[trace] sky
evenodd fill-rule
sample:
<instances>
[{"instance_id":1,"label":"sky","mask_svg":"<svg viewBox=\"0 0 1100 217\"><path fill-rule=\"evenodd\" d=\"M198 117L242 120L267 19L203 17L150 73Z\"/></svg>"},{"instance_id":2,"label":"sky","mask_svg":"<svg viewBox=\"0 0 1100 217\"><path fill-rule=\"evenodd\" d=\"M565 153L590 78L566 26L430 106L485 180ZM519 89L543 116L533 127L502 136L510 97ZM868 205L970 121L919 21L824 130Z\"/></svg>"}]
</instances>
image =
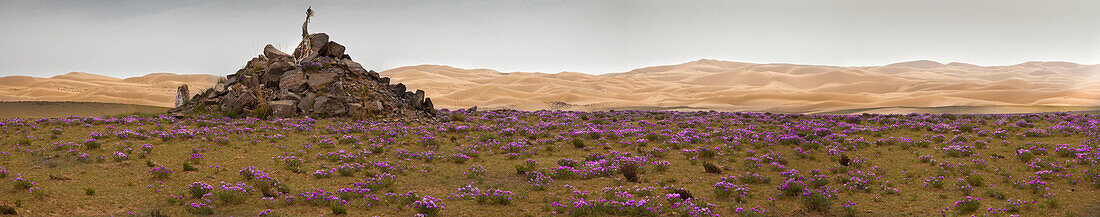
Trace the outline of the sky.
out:
<instances>
[{"instance_id":1,"label":"sky","mask_svg":"<svg viewBox=\"0 0 1100 217\"><path fill-rule=\"evenodd\" d=\"M970 63L981 65L1010 65L1030 61L1066 61L1084 64L1100 64L1100 1L970 0L853 0L759 1L731 0L651 1L647 0L467 1L420 0L388 1L0 1L0 76L16 75L49 76L77 71L121 77L139 76L150 73L209 74L224 75L235 72L270 43L289 53L299 42L305 7L312 6L316 13L310 24L310 32L323 32L348 48L346 53L366 67L377 71L411 65L436 64L467 68L486 68L506 72L578 72L594 74L622 72L641 67L676 64L701 59L714 59L741 62L852 66L868 66L915 60Z\"/></svg>"}]
</instances>

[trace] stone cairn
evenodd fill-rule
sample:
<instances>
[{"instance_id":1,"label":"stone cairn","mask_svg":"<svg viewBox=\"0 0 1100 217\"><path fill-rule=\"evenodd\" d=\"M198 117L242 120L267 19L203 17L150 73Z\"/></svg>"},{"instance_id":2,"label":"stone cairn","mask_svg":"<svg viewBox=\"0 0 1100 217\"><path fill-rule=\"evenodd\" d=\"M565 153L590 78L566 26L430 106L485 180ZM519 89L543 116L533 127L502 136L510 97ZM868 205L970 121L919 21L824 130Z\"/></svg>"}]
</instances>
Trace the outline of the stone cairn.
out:
<instances>
[{"instance_id":1,"label":"stone cairn","mask_svg":"<svg viewBox=\"0 0 1100 217\"><path fill-rule=\"evenodd\" d=\"M176 100L185 102L168 112L180 115L192 113L230 112L243 116L285 118L302 116L378 118L398 120L426 120L434 117L436 112L431 101L422 90L408 91L404 84L390 84L389 77L381 77L374 71L365 69L348 56L343 45L329 40L329 36L324 33L308 34L291 56L269 44L263 49L263 54L248 61L245 67L228 76L213 87L204 91L188 100Z\"/></svg>"},{"instance_id":2,"label":"stone cairn","mask_svg":"<svg viewBox=\"0 0 1100 217\"><path fill-rule=\"evenodd\" d=\"M309 34L307 28L314 11L310 8L306 12L306 18L302 28L302 40L291 56L268 44L263 50L263 54L248 61L245 67L213 86L188 100L187 87L180 87L177 99L177 107L168 112L176 114L220 112L248 116L285 118L312 115L327 117L367 117L409 120L421 120L433 118L436 112L432 103L422 90L410 91L402 84L391 85L388 77L380 77L376 72L367 70L345 53L345 46L329 40L329 36L324 33Z\"/></svg>"}]
</instances>

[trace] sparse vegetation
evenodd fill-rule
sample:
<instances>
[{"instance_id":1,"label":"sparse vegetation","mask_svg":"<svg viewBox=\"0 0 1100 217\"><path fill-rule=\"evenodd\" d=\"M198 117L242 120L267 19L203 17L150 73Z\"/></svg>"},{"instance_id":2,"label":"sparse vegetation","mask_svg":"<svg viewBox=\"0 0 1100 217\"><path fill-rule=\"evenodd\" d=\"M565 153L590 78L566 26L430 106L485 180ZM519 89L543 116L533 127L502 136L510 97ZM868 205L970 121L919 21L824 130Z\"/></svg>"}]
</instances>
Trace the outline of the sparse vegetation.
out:
<instances>
[{"instance_id":1,"label":"sparse vegetation","mask_svg":"<svg viewBox=\"0 0 1100 217\"><path fill-rule=\"evenodd\" d=\"M325 214L356 216L450 216L470 212L487 215L578 216L664 216L691 213L703 216L781 216L811 213L829 216L900 215L1053 215L1080 213L1100 201L1098 163L1097 116L1065 113L1008 115L870 115L840 116L702 112L522 112L502 110L462 113L462 121L431 123L390 123L343 119L292 119L270 120L202 115L178 119L167 116L4 120L0 126L0 176L11 183L10 193L0 194L0 203L38 215L123 215L127 212L160 216L215 215L309 216ZM82 214L67 208L79 204L106 207L127 199L140 206Z\"/></svg>"}]
</instances>

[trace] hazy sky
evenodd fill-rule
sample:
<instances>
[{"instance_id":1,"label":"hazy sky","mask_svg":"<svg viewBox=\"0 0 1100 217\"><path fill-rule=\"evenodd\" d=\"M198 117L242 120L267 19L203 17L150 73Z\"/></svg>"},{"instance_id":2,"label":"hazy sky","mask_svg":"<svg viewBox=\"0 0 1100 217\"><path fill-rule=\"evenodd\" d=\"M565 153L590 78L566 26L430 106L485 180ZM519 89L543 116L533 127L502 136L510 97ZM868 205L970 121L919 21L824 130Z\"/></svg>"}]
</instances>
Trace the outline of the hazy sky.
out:
<instances>
[{"instance_id":1,"label":"hazy sky","mask_svg":"<svg viewBox=\"0 0 1100 217\"><path fill-rule=\"evenodd\" d=\"M75 71L126 77L156 72L227 74L235 71L270 43L288 52L300 41L300 28L306 6L312 6L316 13L310 25L311 32L327 32L332 39L348 47L347 53L367 68L378 71L406 65L441 64L465 68L487 68L502 71L552 72L571 71L597 74L623 71L646 66L676 64L703 58L746 62L833 65L878 65L919 59L966 62L982 65L1009 65L1032 60L1052 60L1094 64L1100 63L1100 1L1042 1L1032 0L936 1L902 0L831 1L819 0L795 1L645 1L635 0L613 1L586 0L576 1L303 1L281 2L255 1L0 1L0 51L0 75L50 76Z\"/></svg>"}]
</instances>

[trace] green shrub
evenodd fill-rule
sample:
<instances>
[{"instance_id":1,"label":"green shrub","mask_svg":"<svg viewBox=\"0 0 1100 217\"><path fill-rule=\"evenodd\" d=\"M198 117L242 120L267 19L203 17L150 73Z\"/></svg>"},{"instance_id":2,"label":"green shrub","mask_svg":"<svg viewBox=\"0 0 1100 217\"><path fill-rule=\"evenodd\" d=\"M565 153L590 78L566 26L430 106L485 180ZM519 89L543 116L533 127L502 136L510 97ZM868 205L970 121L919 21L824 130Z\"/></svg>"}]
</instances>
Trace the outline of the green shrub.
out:
<instances>
[{"instance_id":1,"label":"green shrub","mask_svg":"<svg viewBox=\"0 0 1100 217\"><path fill-rule=\"evenodd\" d=\"M806 209L812 211L824 213L828 211L831 206L831 199L827 196L819 192L815 192L803 197L803 204Z\"/></svg>"},{"instance_id":2,"label":"green shrub","mask_svg":"<svg viewBox=\"0 0 1100 217\"><path fill-rule=\"evenodd\" d=\"M191 164L189 162L185 161L183 164L183 171L197 171L197 168L196 168Z\"/></svg>"},{"instance_id":3,"label":"green shrub","mask_svg":"<svg viewBox=\"0 0 1100 217\"><path fill-rule=\"evenodd\" d=\"M343 204L336 202L334 202L330 204L330 208L334 215L346 215L347 213L347 209Z\"/></svg>"}]
</instances>

